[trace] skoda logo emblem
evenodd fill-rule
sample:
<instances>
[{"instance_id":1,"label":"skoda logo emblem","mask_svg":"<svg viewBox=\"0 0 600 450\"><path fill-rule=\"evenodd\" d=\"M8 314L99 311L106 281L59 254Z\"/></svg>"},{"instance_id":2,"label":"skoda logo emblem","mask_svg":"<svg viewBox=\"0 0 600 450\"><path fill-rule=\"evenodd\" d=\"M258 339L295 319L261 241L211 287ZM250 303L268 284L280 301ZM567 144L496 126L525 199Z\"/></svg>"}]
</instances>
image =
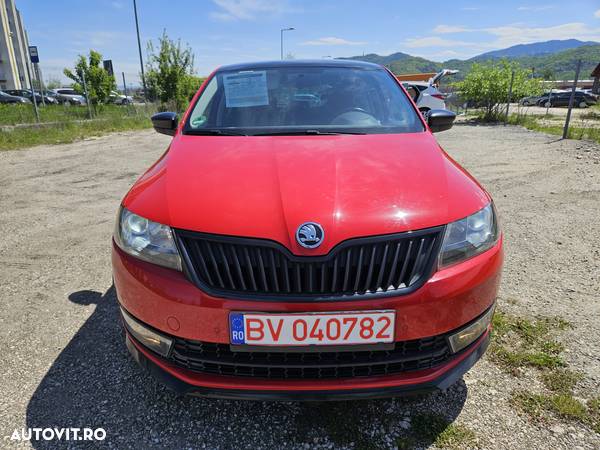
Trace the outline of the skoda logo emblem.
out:
<instances>
[{"instance_id":1,"label":"skoda logo emblem","mask_svg":"<svg viewBox=\"0 0 600 450\"><path fill-rule=\"evenodd\" d=\"M322 226L314 222L306 222L299 226L296 232L296 240L302 247L311 249L320 246L324 238L324 232Z\"/></svg>"}]
</instances>

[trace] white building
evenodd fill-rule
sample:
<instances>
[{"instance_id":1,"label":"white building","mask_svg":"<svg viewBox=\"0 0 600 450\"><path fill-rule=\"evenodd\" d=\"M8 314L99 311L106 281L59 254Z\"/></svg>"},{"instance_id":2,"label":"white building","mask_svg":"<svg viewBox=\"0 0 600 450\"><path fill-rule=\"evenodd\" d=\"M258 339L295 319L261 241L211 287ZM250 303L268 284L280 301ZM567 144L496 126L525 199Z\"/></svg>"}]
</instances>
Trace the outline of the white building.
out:
<instances>
[{"instance_id":1,"label":"white building","mask_svg":"<svg viewBox=\"0 0 600 450\"><path fill-rule=\"evenodd\" d=\"M27 72L28 66L33 78L28 53L28 48L29 44L27 34L23 25L20 13L16 7L14 0L0 0L0 90L5 89L24 89L29 87Z\"/></svg>"}]
</instances>

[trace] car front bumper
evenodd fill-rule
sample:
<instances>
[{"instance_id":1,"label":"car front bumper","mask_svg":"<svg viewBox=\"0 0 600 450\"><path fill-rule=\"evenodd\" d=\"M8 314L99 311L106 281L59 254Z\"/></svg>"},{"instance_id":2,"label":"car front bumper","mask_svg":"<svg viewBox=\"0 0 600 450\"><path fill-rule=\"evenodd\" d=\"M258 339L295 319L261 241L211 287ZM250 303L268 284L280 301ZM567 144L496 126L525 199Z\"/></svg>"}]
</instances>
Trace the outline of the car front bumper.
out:
<instances>
[{"instance_id":1,"label":"car front bumper","mask_svg":"<svg viewBox=\"0 0 600 450\"><path fill-rule=\"evenodd\" d=\"M424 394L447 389L459 380L484 354L489 344L490 330L488 329L469 349L446 364L435 369L408 373L400 376L388 377L380 377L312 382L293 382L278 383L268 380L250 380L246 382L236 377L224 377L206 376L177 368L166 363L146 349L126 332L126 346L136 362L157 380L178 394L214 398L241 400L280 401L331 401L354 400L407 396Z\"/></svg>"},{"instance_id":2,"label":"car front bumper","mask_svg":"<svg viewBox=\"0 0 600 450\"><path fill-rule=\"evenodd\" d=\"M399 342L441 335L460 329L480 316L494 304L500 279L503 254L501 240L493 248L464 262L436 272L422 287L412 293L396 297L311 303L241 300L213 297L200 290L180 272L160 267L129 256L113 245L112 259L114 282L121 307L140 322L165 335L208 343L229 344L229 313L234 311L287 312L355 311L392 309L396 311L395 341ZM171 364L169 360L154 354L128 334L127 345L134 358L156 377L179 393L214 397L277 400L315 400L384 397L418 393L447 388L464 374L484 353L489 341L489 327L476 341L441 364L431 368L387 375L313 380L307 379L270 379L202 373Z\"/></svg>"}]
</instances>

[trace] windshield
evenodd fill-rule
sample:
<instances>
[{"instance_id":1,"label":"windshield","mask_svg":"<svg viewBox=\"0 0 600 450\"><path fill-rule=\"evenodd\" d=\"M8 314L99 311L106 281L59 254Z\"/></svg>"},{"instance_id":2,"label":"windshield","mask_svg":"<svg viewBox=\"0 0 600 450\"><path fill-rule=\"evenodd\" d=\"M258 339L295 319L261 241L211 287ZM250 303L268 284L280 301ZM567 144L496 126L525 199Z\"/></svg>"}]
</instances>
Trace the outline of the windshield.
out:
<instances>
[{"instance_id":1,"label":"windshield","mask_svg":"<svg viewBox=\"0 0 600 450\"><path fill-rule=\"evenodd\" d=\"M371 68L300 66L290 66L262 69L234 71L219 71L209 82L195 104L186 124L184 132L188 134L238 134L251 135L346 133L358 134L419 132L424 130L423 124L401 88L385 69Z\"/></svg>"}]
</instances>

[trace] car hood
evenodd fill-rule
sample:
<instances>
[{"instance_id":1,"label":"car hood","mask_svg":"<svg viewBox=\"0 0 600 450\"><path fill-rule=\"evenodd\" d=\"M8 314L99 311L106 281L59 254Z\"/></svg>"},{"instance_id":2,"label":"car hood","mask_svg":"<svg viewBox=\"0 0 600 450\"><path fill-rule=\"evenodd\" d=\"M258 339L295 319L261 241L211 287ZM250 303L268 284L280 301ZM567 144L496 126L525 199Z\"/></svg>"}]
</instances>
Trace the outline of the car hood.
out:
<instances>
[{"instance_id":1,"label":"car hood","mask_svg":"<svg viewBox=\"0 0 600 450\"><path fill-rule=\"evenodd\" d=\"M210 233L271 239L280 242L296 254L325 254L338 243L349 238L409 231L441 225L460 219L484 207L490 201L487 193L443 151L429 132L403 134L300 136L194 136L177 134L169 149L135 184L123 201L124 207L147 218L176 228ZM320 223L325 231L324 243L317 249L307 250L296 244L295 234L299 225L309 221Z\"/></svg>"}]
</instances>

